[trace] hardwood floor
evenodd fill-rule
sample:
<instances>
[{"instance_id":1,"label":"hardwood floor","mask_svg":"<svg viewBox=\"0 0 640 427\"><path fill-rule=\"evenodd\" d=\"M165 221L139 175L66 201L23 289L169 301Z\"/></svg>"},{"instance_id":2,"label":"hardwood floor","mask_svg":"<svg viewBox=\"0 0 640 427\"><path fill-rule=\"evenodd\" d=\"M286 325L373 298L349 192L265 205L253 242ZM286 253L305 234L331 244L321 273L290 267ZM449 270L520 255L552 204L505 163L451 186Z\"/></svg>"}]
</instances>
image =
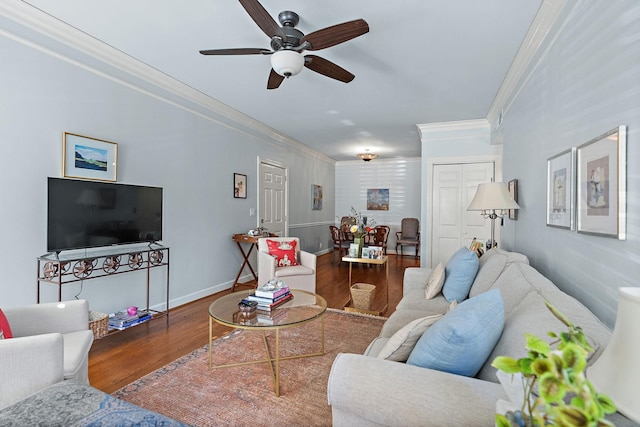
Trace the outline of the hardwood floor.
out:
<instances>
[{"instance_id":1,"label":"hardwood floor","mask_svg":"<svg viewBox=\"0 0 640 427\"><path fill-rule=\"evenodd\" d=\"M165 318L160 318L115 334L111 334L94 342L89 354L89 376L91 385L107 393L111 393L189 352L208 344L208 306L217 298L231 291L227 290L172 309L169 316ZM324 297L331 308L342 308L349 298L348 283L348 263L338 263L337 253L332 265L333 253L318 256L317 269L317 293ZM389 257L389 309L383 314L387 316L392 313L402 296L402 279L405 267L419 266L419 260L411 256L397 257L393 253ZM384 285L384 269L376 266L370 267L354 264L352 271L352 283L361 282ZM385 292L378 286L374 307L384 307ZM219 337L231 329L215 323L214 335ZM245 289L245 286L237 286L236 290ZM255 287L255 280L247 284Z\"/></svg>"}]
</instances>

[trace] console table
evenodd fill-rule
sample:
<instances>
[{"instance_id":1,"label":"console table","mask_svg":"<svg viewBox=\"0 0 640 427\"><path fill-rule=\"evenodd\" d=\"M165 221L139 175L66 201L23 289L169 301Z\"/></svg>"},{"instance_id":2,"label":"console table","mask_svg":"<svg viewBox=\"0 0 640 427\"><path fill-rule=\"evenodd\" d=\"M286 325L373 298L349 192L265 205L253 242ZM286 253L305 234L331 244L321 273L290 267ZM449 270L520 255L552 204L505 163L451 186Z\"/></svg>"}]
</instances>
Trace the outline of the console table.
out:
<instances>
[{"instance_id":1,"label":"console table","mask_svg":"<svg viewBox=\"0 0 640 427\"><path fill-rule=\"evenodd\" d=\"M62 287L67 284L92 279L137 271L146 270L146 309L158 315L168 315L169 311L169 248L158 244L150 244L142 246L111 247L102 249L64 254L51 253L38 257L37 292L37 303L40 303L40 290L42 282L58 285L58 301L62 301ZM150 310L149 306L150 284L150 269L160 267L166 267L166 303L164 311Z\"/></svg>"},{"instance_id":2,"label":"console table","mask_svg":"<svg viewBox=\"0 0 640 427\"><path fill-rule=\"evenodd\" d=\"M389 284L388 269L388 257L385 255L378 259L364 258L357 258L345 256L341 260L349 263L348 283L349 289L349 299L344 307L345 311L358 312L380 316L388 309L388 288ZM352 283L352 267L353 263L376 265L384 265L385 269L385 304L382 310L377 311L375 310L365 310L352 307L351 290L350 290Z\"/></svg>"}]
</instances>

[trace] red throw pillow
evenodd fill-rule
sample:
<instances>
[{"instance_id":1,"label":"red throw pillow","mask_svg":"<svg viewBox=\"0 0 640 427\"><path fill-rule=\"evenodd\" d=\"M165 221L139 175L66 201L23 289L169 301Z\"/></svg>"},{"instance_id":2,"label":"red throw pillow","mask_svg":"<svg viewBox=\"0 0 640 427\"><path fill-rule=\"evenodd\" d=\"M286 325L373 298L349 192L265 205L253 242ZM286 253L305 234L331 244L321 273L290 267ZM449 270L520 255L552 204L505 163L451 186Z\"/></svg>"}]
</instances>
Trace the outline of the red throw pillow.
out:
<instances>
[{"instance_id":1,"label":"red throw pillow","mask_svg":"<svg viewBox=\"0 0 640 427\"><path fill-rule=\"evenodd\" d=\"M267 243L270 255L274 256L276 259L276 264L278 267L289 266L293 266L298 265L296 254L296 246L297 242L295 240L289 241L276 241L267 239Z\"/></svg>"},{"instance_id":2,"label":"red throw pillow","mask_svg":"<svg viewBox=\"0 0 640 427\"><path fill-rule=\"evenodd\" d=\"M5 339L13 337L10 326L6 317L0 308L0 331L2 331Z\"/></svg>"}]
</instances>

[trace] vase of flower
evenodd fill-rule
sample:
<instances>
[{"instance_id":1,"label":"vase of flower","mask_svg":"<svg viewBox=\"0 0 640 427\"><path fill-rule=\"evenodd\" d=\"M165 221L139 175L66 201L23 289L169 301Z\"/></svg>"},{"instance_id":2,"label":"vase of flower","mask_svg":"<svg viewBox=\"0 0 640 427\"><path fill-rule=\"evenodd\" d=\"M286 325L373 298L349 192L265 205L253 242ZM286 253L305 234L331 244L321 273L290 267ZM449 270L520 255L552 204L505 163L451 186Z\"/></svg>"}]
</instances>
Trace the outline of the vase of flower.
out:
<instances>
[{"instance_id":1,"label":"vase of flower","mask_svg":"<svg viewBox=\"0 0 640 427\"><path fill-rule=\"evenodd\" d=\"M362 250L364 246L364 237L354 237L354 244L358 244L357 258L361 258L362 256Z\"/></svg>"}]
</instances>

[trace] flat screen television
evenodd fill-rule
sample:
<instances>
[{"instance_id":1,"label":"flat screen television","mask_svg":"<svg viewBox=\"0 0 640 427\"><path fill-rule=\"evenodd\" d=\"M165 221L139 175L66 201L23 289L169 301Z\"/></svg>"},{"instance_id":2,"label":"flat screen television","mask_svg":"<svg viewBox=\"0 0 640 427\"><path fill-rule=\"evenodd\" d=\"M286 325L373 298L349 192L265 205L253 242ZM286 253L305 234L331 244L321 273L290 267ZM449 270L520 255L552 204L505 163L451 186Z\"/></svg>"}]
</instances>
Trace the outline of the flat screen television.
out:
<instances>
[{"instance_id":1,"label":"flat screen television","mask_svg":"<svg viewBox=\"0 0 640 427\"><path fill-rule=\"evenodd\" d=\"M146 242L156 242L162 240L162 220L163 188L77 180L49 177L48 182L47 242L47 251L52 252L59 252L64 250Z\"/></svg>"}]
</instances>

